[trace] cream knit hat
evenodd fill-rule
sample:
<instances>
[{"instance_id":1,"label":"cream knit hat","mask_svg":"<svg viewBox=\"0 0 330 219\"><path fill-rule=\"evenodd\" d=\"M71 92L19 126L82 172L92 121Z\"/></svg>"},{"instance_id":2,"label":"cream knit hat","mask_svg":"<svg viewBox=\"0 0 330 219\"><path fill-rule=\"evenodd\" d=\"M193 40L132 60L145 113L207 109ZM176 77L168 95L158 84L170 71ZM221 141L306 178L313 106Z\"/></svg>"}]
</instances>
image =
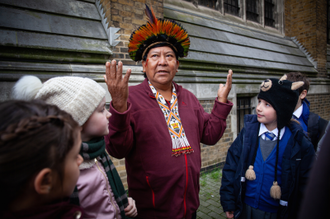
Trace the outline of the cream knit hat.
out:
<instances>
[{"instance_id":1,"label":"cream knit hat","mask_svg":"<svg viewBox=\"0 0 330 219\"><path fill-rule=\"evenodd\" d=\"M42 84L39 78L32 76L24 76L16 83L13 89L13 95L15 99L22 99L26 100L39 99L44 101L47 103L57 105L61 109L71 114L75 121L81 126L85 123L95 110L105 96L106 92L98 83L91 79L87 78L66 76L62 77L55 77L48 80Z\"/></svg>"}]
</instances>

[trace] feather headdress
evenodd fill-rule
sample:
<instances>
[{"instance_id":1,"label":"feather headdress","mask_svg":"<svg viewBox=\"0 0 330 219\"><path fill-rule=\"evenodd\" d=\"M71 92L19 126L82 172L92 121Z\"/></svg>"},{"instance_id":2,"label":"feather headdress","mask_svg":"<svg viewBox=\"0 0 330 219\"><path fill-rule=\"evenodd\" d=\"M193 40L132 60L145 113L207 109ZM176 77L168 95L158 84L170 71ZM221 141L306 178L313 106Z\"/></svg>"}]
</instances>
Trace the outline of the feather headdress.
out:
<instances>
[{"instance_id":1,"label":"feather headdress","mask_svg":"<svg viewBox=\"0 0 330 219\"><path fill-rule=\"evenodd\" d=\"M172 48L178 57L186 57L188 53L190 42L188 34L184 28L181 25L174 21L165 19L158 19L156 18L152 8L149 8L146 4L146 8L145 12L148 20L147 24L141 26L136 30L132 34L129 41L128 47L128 51L130 56L132 60L137 61L142 60L146 52L153 46L162 43L166 44Z\"/></svg>"}]
</instances>

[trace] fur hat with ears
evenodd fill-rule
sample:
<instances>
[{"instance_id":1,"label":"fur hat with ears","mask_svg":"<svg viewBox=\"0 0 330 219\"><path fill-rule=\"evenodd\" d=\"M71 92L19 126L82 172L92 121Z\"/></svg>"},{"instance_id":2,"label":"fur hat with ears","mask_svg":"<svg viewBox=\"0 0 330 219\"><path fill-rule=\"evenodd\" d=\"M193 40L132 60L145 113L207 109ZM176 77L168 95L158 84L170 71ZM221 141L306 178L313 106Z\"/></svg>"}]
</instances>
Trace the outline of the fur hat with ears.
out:
<instances>
[{"instance_id":1,"label":"fur hat with ears","mask_svg":"<svg viewBox=\"0 0 330 219\"><path fill-rule=\"evenodd\" d=\"M286 80L287 76L285 75L280 79L267 79L261 84L260 88L260 92L257 99L262 99L270 103L275 110L277 115L277 128L281 130L284 126L288 125L291 119L299 97L299 93L297 89L305 83L301 81L297 82L293 82Z\"/></svg>"},{"instance_id":2,"label":"fur hat with ears","mask_svg":"<svg viewBox=\"0 0 330 219\"><path fill-rule=\"evenodd\" d=\"M263 81L260 87L260 92L258 98L262 99L270 103L275 110L276 111L277 119L278 136L280 137L280 131L284 126L288 125L291 119L299 97L299 93L297 89L303 86L304 82L301 81L297 82L293 82L286 80L288 76L284 75L281 79L267 79ZM270 195L275 199L281 199L281 189L278 184L277 177L277 171L279 148L279 137L278 137L276 146L276 158L274 178L273 184L270 190ZM257 144L255 148L254 157L251 162L248 169L246 171L245 176L247 180L256 180L256 175L253 169L259 143L259 140L257 140Z\"/></svg>"},{"instance_id":3,"label":"fur hat with ears","mask_svg":"<svg viewBox=\"0 0 330 219\"><path fill-rule=\"evenodd\" d=\"M43 83L42 83L40 79L34 76L24 76L13 86L13 98L18 99L26 100L39 99L44 101L47 103L57 105L61 109L71 114L75 121L81 126L85 123L95 110L105 96L106 92L98 83L91 79L87 78L66 76L62 77L55 77L50 79Z\"/></svg>"}]
</instances>

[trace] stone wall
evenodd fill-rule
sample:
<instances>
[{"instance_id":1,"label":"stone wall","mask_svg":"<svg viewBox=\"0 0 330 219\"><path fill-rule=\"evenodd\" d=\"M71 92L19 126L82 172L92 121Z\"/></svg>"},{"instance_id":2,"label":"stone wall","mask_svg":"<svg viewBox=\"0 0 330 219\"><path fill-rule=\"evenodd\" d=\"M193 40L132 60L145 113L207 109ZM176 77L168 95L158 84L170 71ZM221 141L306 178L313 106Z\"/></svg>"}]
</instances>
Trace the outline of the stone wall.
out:
<instances>
[{"instance_id":1,"label":"stone wall","mask_svg":"<svg viewBox=\"0 0 330 219\"><path fill-rule=\"evenodd\" d=\"M312 57L317 63L318 77L326 77L327 67L326 68L327 56L327 41L326 43L327 35L326 33L327 29L327 1L323 0L284 0L285 8L285 14L284 18L285 28L285 35L289 37L296 37L299 42L306 48L308 53L310 53Z\"/></svg>"}]
</instances>

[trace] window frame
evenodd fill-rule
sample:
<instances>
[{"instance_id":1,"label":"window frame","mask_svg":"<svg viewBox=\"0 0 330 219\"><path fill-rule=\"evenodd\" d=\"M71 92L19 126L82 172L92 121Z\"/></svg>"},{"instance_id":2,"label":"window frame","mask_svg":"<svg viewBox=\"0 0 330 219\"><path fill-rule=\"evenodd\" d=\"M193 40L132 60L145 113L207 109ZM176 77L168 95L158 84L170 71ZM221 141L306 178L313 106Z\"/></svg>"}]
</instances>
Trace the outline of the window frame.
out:
<instances>
[{"instance_id":1,"label":"window frame","mask_svg":"<svg viewBox=\"0 0 330 219\"><path fill-rule=\"evenodd\" d=\"M245 5L246 5L245 9L246 15L246 20L252 21L255 22L260 23L260 14L258 4L259 6L259 1L257 0L245 0ZM257 15L254 17L253 19L253 15ZM256 5L251 5L254 4Z\"/></svg>"},{"instance_id":2,"label":"window frame","mask_svg":"<svg viewBox=\"0 0 330 219\"><path fill-rule=\"evenodd\" d=\"M237 122L237 131L238 135L239 133L244 126L244 116L248 114L252 114L253 111L255 107L253 107L252 100L253 96L237 96L236 102ZM244 107L240 107L244 105ZM240 103L244 102L243 103L243 104ZM243 114L241 113L242 111L243 113ZM243 115L242 117L240 116ZM246 112L247 110L247 114Z\"/></svg>"},{"instance_id":3,"label":"window frame","mask_svg":"<svg viewBox=\"0 0 330 219\"><path fill-rule=\"evenodd\" d=\"M327 3L327 44L330 44L330 0L328 0Z\"/></svg>"},{"instance_id":4,"label":"window frame","mask_svg":"<svg viewBox=\"0 0 330 219\"><path fill-rule=\"evenodd\" d=\"M223 0L224 10L224 11L226 14L230 14L234 16L238 16L239 18L241 9L240 6L240 1L238 0ZM234 13L235 7L237 11L235 12ZM236 5L232 3L235 2L236 2ZM230 7L230 11L229 9Z\"/></svg>"},{"instance_id":5,"label":"window frame","mask_svg":"<svg viewBox=\"0 0 330 219\"><path fill-rule=\"evenodd\" d=\"M216 10L216 7L218 0L198 0L198 5L199 5L210 8ZM209 7L207 3L211 3L212 5L212 7Z\"/></svg>"},{"instance_id":6,"label":"window frame","mask_svg":"<svg viewBox=\"0 0 330 219\"><path fill-rule=\"evenodd\" d=\"M208 7L209 9L218 11L220 13L225 16L232 16L236 17L241 18L246 25L254 25L253 23L257 24L266 29L268 28L275 29L284 35L284 0L272 0L272 13L273 25L270 26L265 24L266 23L265 18L265 2L268 0L256 0L256 11L258 15L258 19L250 19L247 10L248 5L248 1L253 1L251 0L234 0L238 2L238 7L239 11L236 15L228 12L224 9L226 8L225 2L233 0L214 0L215 7ZM191 2L197 9L200 4L197 3L204 0L182 0L184 1ZM200 5L203 7L207 7L208 6ZM329 44L330 42L330 35L329 37Z\"/></svg>"},{"instance_id":7,"label":"window frame","mask_svg":"<svg viewBox=\"0 0 330 219\"><path fill-rule=\"evenodd\" d=\"M264 22L265 26L274 27L275 27L275 20L274 11L275 5L273 1L274 0L264 0ZM273 23L271 25L269 24L272 20ZM271 10L270 8L271 5Z\"/></svg>"}]
</instances>

